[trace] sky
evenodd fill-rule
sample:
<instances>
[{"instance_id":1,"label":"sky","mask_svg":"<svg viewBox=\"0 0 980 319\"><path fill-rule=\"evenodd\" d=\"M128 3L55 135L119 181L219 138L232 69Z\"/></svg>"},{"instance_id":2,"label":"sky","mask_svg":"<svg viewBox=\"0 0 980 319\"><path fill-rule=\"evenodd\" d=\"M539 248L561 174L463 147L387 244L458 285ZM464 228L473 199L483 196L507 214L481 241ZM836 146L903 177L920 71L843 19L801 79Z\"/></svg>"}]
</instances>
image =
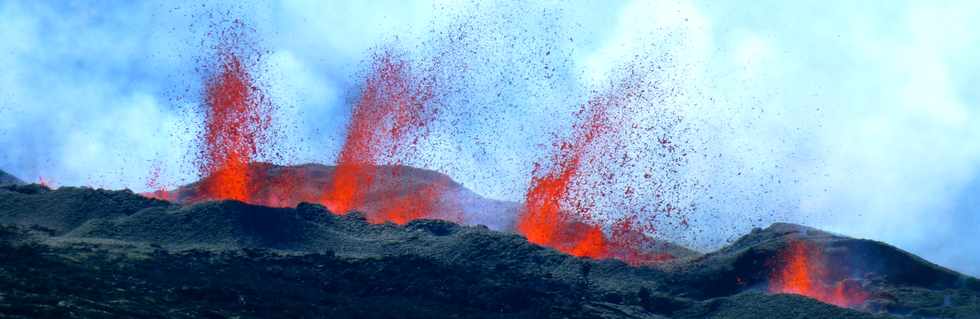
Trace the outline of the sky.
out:
<instances>
[{"instance_id":1,"label":"sky","mask_svg":"<svg viewBox=\"0 0 980 319\"><path fill-rule=\"evenodd\" d=\"M674 133L694 155L682 178L705 186L680 195L698 203L689 228L665 235L698 249L715 249L753 228L780 221L801 223L851 236L884 241L942 265L977 276L980 272L980 241L972 240L980 225L980 97L980 32L980 4L972 1L752 1L624 1L612 2L302 1L188 4L165 2L45 2L0 0L0 121L0 168L25 180L143 191L154 171L164 186L176 186L198 179L192 158L201 120L197 111L203 77L198 68L208 56L208 33L232 18L246 21L264 51L260 74L277 106L274 125L282 133L277 145L289 155L274 159L281 164L333 163L343 142L352 102L369 57L381 48L396 48L410 57L447 56L444 74L453 84L452 105L413 164L442 171L483 196L519 202L527 187L533 163L548 155L542 149L574 121L572 114L588 97L621 72L624 61L644 60L670 96L662 104L684 117L688 130Z\"/></svg>"}]
</instances>

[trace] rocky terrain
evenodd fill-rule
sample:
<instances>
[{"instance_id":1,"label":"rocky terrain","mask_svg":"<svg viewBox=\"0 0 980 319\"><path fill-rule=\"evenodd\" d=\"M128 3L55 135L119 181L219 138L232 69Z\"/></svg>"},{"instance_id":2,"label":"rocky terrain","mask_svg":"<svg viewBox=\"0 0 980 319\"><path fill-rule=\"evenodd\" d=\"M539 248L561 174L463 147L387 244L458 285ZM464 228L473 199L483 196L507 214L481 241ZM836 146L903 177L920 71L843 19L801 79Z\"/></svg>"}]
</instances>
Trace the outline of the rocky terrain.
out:
<instances>
[{"instance_id":1,"label":"rocky terrain","mask_svg":"<svg viewBox=\"0 0 980 319\"><path fill-rule=\"evenodd\" d=\"M0 171L0 185L21 184L24 182L20 180L14 176L7 173L1 170Z\"/></svg>"},{"instance_id":2,"label":"rocky terrain","mask_svg":"<svg viewBox=\"0 0 980 319\"><path fill-rule=\"evenodd\" d=\"M126 192L67 187L52 190L42 185L8 185L0 187L0 308L0 318L57 318L263 318L286 317L333 318L903 318L980 318L980 281L927 262L888 244L844 237L798 225L780 224L756 230L717 252L694 254L655 266L632 267L620 261L577 258L531 244L518 235L481 226L462 226L445 221L417 220L404 225L367 223L362 213L335 215L319 205L302 203L290 208L274 208L229 201L178 204ZM796 242L821 247L823 262L833 266L827 277L861 289L863 299L849 309L799 295L770 293L775 261Z\"/></svg>"}]
</instances>

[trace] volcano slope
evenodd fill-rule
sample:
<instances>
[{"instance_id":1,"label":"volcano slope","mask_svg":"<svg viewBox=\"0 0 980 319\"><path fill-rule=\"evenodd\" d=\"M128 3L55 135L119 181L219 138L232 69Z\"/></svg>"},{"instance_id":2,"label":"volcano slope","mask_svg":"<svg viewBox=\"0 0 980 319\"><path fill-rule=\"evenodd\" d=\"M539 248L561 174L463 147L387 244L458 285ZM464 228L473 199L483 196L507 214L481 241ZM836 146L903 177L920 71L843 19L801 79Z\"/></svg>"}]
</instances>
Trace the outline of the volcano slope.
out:
<instances>
[{"instance_id":1,"label":"volcano slope","mask_svg":"<svg viewBox=\"0 0 980 319\"><path fill-rule=\"evenodd\" d=\"M2 170L0 170L0 186L5 185L20 185L24 184L21 180L12 175L9 174Z\"/></svg>"},{"instance_id":2,"label":"volcano slope","mask_svg":"<svg viewBox=\"0 0 980 319\"><path fill-rule=\"evenodd\" d=\"M83 318L132 317L165 318L259 318L282 317L344 318L877 318L890 316L964 318L980 318L980 284L977 279L954 273L882 243L846 238L800 226L781 224L754 231L718 252L684 258L653 267L631 267L620 261L577 258L528 243L523 237L478 226L461 226L445 221L419 220L403 225L367 223L362 214L334 215L319 205L302 203L293 208L273 208L232 201L206 202L184 205L146 198L130 192L64 187L54 190L38 185L7 185L0 189L0 318L64 317ZM828 260L863 267L859 281L870 295L856 310L842 308L802 296L767 293L765 287L773 269L767 264L794 240L826 246Z\"/></svg>"},{"instance_id":3,"label":"volcano slope","mask_svg":"<svg viewBox=\"0 0 980 319\"><path fill-rule=\"evenodd\" d=\"M509 232L514 232L520 203L488 199L468 189L448 176L436 171L400 165L366 166L361 173L375 177L364 191L364 200L354 209L364 213L372 223L371 216L383 216L385 211L409 210L423 216L410 219L443 219L466 225L484 225L494 230ZM304 202L318 202L324 189L329 187L338 167L318 164L308 164L293 166L283 166L258 162L248 165L248 179L252 182L249 188L249 203L259 205L275 207L293 207ZM192 204L209 200L201 186L210 182L209 177L200 181L182 186L172 191L161 191L147 196L170 200L180 204ZM645 253L684 257L699 254L685 247L668 242L649 239L642 241L645 245L637 250ZM374 218L373 223L383 223L386 218Z\"/></svg>"},{"instance_id":4,"label":"volcano slope","mask_svg":"<svg viewBox=\"0 0 980 319\"><path fill-rule=\"evenodd\" d=\"M417 201L419 194L423 194L429 186L439 186L438 199L430 208L429 216L452 220L467 224L483 224L495 229L512 229L518 207L517 203L485 198L466 188L446 175L435 171L401 165L380 165L367 168L361 173L374 177L370 187L365 190L363 201L355 209L362 212L375 213L390 207L392 203ZM283 166L259 162L249 163L247 171L248 179L253 182L248 186L250 203L276 207L293 207L302 202L318 202L324 190L329 187L338 167L318 164L307 164L292 166ZM208 200L206 193L202 191L201 185L209 183L209 178L180 187L159 197L183 204L188 204Z\"/></svg>"}]
</instances>

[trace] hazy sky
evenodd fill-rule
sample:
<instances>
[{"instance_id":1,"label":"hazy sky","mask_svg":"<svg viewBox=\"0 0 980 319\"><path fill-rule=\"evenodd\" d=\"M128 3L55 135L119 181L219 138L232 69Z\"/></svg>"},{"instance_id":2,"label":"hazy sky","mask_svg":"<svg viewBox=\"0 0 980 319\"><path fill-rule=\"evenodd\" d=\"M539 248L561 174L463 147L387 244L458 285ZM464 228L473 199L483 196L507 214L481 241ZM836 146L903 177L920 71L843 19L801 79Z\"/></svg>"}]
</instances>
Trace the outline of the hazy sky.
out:
<instances>
[{"instance_id":1,"label":"hazy sky","mask_svg":"<svg viewBox=\"0 0 980 319\"><path fill-rule=\"evenodd\" d=\"M46 179L57 185L83 185L144 190L151 171L159 170L162 184L173 186L195 180L197 172L190 159L199 122L195 111L202 75L194 68L211 53L202 42L222 19L239 18L252 27L266 52L261 74L279 108L275 119L289 163L332 162L341 146L359 73L369 55L381 46L394 46L419 57L450 47L453 66L467 65L457 76L456 109L449 111L454 128L437 129L416 164L443 171L477 192L495 198L519 200L528 183L532 163L545 154L539 147L572 123L571 113L625 61L642 55L661 62L665 86L682 93L667 101L693 123L689 136L699 155L687 173L710 187L699 197L699 206L687 244L707 250L753 228L785 219L853 236L885 241L957 270L980 276L980 241L972 239L980 229L980 32L980 6L977 2L823 1L724 1L536 2L525 4L381 1L296 1L238 4L117 3L109 5L0 0L0 133L0 168L26 180ZM449 43L447 33L467 36L461 43ZM711 226L726 225L720 233Z\"/></svg>"}]
</instances>

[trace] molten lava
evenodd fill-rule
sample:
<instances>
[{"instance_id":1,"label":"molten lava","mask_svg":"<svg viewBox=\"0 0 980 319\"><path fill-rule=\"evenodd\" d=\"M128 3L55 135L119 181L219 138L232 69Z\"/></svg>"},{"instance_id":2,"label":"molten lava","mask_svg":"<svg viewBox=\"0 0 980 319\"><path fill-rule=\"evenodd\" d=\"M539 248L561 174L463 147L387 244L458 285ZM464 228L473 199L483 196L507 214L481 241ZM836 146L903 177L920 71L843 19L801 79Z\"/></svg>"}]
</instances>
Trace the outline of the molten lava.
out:
<instances>
[{"instance_id":1,"label":"molten lava","mask_svg":"<svg viewBox=\"0 0 980 319\"><path fill-rule=\"evenodd\" d=\"M777 260L778 265L771 275L768 290L773 293L798 294L842 307L854 307L863 304L869 295L862 287L854 282L845 280L833 280L829 275L827 261L819 247L801 240L793 240L781 253Z\"/></svg>"},{"instance_id":2,"label":"molten lava","mask_svg":"<svg viewBox=\"0 0 980 319\"><path fill-rule=\"evenodd\" d=\"M434 98L432 78L415 75L407 61L398 58L389 51L376 56L371 70L366 79L360 96L353 110L344 145L338 157L333 178L319 200L332 211L339 214L358 209L364 210L368 195L378 188L379 179L397 182L401 177L398 172L379 169L380 165L399 164L429 132L427 126L434 118L438 111ZM434 206L438 204L443 188L437 185L413 192L407 192L403 187L387 188L389 193L373 195L387 199L388 204L378 210L368 210L368 220L375 223L389 221L404 223L414 219L429 217Z\"/></svg>"},{"instance_id":3,"label":"molten lava","mask_svg":"<svg viewBox=\"0 0 980 319\"><path fill-rule=\"evenodd\" d=\"M612 224L610 236L603 232L602 223L595 218L594 202L580 192L583 187L604 188L615 183L611 178L588 169L610 163L603 163L601 158L595 157L595 153L609 151L616 148L608 143L610 138L615 138L618 129L610 115L614 112L621 112L632 96L633 83L625 82L608 94L592 98L577 114L582 121L574 127L570 139L556 144L557 153L552 157L553 164L542 174L540 164L535 164L531 185L526 195L523 209L517 224L517 230L533 243L550 247L575 256L595 258L616 258L635 265L662 261L674 258L668 254L647 252L655 242L645 231L653 228L641 226L636 215L632 214ZM602 177L597 185L585 185L584 178ZM628 197L631 193L629 186L624 193ZM584 166L587 162L593 166Z\"/></svg>"},{"instance_id":4,"label":"molten lava","mask_svg":"<svg viewBox=\"0 0 980 319\"><path fill-rule=\"evenodd\" d=\"M232 53L226 53L221 64L219 73L207 84L206 103L208 110L206 114L206 124L204 152L207 160L202 169L209 177L201 185L204 195L212 198L248 201L248 184L247 167L256 152L257 137L263 127L260 105L255 99L252 83L248 73L237 56Z\"/></svg>"},{"instance_id":5,"label":"molten lava","mask_svg":"<svg viewBox=\"0 0 980 319\"><path fill-rule=\"evenodd\" d=\"M577 199L570 196L572 184L579 173L583 158L595 139L612 128L606 124L604 109L594 99L588 105L596 106L583 126L577 127L571 140L560 144L554 159L555 165L542 175L539 171L541 167L536 165L530 187L525 197L524 209L517 223L517 230L533 243L554 248L576 256L602 258L608 254L607 240L600 227L592 223L590 216L583 206L578 203L569 203ZM571 205L580 209L577 211L567 209L562 205Z\"/></svg>"},{"instance_id":6,"label":"molten lava","mask_svg":"<svg viewBox=\"0 0 980 319\"><path fill-rule=\"evenodd\" d=\"M389 221L398 224L405 224L413 220L427 218L436 218L455 221L463 220L459 214L460 210L452 200L444 200L443 196L449 188L448 181L436 181L436 182L411 189L401 188L406 192L395 198L389 197L374 214L368 214L368 221L372 223L382 223ZM436 211L448 211L454 215L444 216L434 216Z\"/></svg>"},{"instance_id":7,"label":"molten lava","mask_svg":"<svg viewBox=\"0 0 980 319\"><path fill-rule=\"evenodd\" d=\"M248 59L248 52L251 48L243 45L242 39L244 27L241 23L236 23L231 29L221 33L222 41L217 48L217 61L209 77L205 80L204 103L205 108L204 112L205 122L200 153L199 171L204 177L199 186L202 199L232 199L251 203L249 165L259 153L261 144L266 135L271 122L272 107L250 72L250 63L255 63L255 59Z\"/></svg>"},{"instance_id":8,"label":"molten lava","mask_svg":"<svg viewBox=\"0 0 980 319\"><path fill-rule=\"evenodd\" d=\"M656 75L658 64L648 64L639 59L618 70L608 90L592 97L576 114L577 122L566 139L556 142L548 163L536 163L517 224L517 231L526 236L530 242L553 248L572 255L596 258L614 258L636 265L659 262L675 258L671 254L662 252L668 245L653 238L658 225L665 225L659 218L670 218L678 221L666 225L674 227L687 227L685 214L693 209L693 204L683 202L683 198L696 190L697 183L680 175L687 162L688 147L673 139L671 135L682 131L682 114L669 107L669 97L677 92L665 88Z\"/></svg>"}]
</instances>

